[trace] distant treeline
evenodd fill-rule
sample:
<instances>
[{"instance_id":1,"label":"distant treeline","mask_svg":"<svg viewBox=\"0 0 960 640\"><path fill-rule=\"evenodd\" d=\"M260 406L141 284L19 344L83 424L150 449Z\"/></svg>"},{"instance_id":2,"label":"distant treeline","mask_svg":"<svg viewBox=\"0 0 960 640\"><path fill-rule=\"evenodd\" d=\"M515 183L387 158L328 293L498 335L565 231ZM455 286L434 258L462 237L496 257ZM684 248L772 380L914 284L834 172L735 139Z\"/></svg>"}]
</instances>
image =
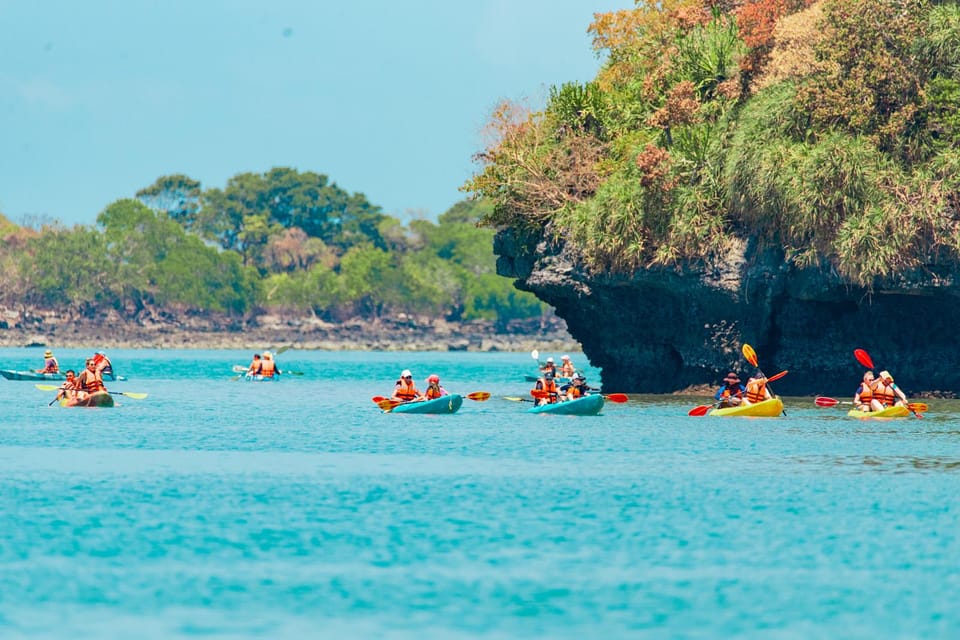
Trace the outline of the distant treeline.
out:
<instances>
[{"instance_id":1,"label":"distant treeline","mask_svg":"<svg viewBox=\"0 0 960 640\"><path fill-rule=\"evenodd\" d=\"M516 290L509 280L496 275L491 230L476 227L477 220L490 212L483 202L462 201L440 216L437 224L417 219L405 226L357 193L349 194L320 174L278 167L262 174L246 173L234 176L223 189L202 189L200 183L184 175L165 176L138 192L135 199L119 199L98 215L95 226L46 224L37 229L16 225L0 215L0 301L8 306L25 305L94 314L111 308L132 319L147 309L196 312L210 311L244 315L263 310L314 315L333 322L355 317L373 319L388 314L439 317L452 321L487 319L501 323L541 315L545 307L531 295Z\"/></svg>"}]
</instances>

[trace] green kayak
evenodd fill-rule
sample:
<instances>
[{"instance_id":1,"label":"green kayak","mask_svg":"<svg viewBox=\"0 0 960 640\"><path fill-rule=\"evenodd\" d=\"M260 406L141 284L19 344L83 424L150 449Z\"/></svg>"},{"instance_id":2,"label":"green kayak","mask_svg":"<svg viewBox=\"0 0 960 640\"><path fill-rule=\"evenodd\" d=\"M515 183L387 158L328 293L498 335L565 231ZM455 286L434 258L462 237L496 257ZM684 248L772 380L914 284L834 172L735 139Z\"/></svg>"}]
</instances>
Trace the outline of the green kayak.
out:
<instances>
[{"instance_id":1,"label":"green kayak","mask_svg":"<svg viewBox=\"0 0 960 640\"><path fill-rule=\"evenodd\" d=\"M88 396L83 400L70 405L65 397L59 401L60 406L65 407L100 407L105 408L114 407L115 403L112 395L107 392L98 392Z\"/></svg>"},{"instance_id":2,"label":"green kayak","mask_svg":"<svg viewBox=\"0 0 960 640\"><path fill-rule=\"evenodd\" d=\"M542 413L564 415L577 415L581 416L594 415L598 414L602 409L604 405L604 400L603 396L599 394L588 395L572 400L537 406L528 410L528 413Z\"/></svg>"},{"instance_id":3,"label":"green kayak","mask_svg":"<svg viewBox=\"0 0 960 640\"><path fill-rule=\"evenodd\" d=\"M8 380L21 381L27 380L31 381L54 380L61 381L67 379L64 373L39 373L32 371L0 370L0 375Z\"/></svg>"},{"instance_id":4,"label":"green kayak","mask_svg":"<svg viewBox=\"0 0 960 640\"><path fill-rule=\"evenodd\" d=\"M459 410L463 402L462 396L458 394L449 394L436 399L416 402L410 402L398 405L391 410L384 412L393 413L434 414L452 414Z\"/></svg>"}]
</instances>

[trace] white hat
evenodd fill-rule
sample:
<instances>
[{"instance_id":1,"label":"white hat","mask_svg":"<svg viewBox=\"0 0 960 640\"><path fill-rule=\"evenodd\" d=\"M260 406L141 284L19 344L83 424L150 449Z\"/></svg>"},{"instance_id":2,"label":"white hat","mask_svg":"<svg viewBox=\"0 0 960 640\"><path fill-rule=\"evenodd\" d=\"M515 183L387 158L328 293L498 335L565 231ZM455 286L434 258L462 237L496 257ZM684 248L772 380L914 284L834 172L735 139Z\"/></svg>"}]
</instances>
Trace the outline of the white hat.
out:
<instances>
[{"instance_id":1,"label":"white hat","mask_svg":"<svg viewBox=\"0 0 960 640\"><path fill-rule=\"evenodd\" d=\"M555 360L551 357L548 357L546 361L548 363L553 363L554 361Z\"/></svg>"},{"instance_id":2,"label":"white hat","mask_svg":"<svg viewBox=\"0 0 960 640\"><path fill-rule=\"evenodd\" d=\"M412 377L412 373L409 369L405 369L401 372L400 376L401 378L408 377L408 376Z\"/></svg>"},{"instance_id":3,"label":"white hat","mask_svg":"<svg viewBox=\"0 0 960 640\"><path fill-rule=\"evenodd\" d=\"M564 355L560 358L563 360L570 360L570 356L568 355Z\"/></svg>"}]
</instances>

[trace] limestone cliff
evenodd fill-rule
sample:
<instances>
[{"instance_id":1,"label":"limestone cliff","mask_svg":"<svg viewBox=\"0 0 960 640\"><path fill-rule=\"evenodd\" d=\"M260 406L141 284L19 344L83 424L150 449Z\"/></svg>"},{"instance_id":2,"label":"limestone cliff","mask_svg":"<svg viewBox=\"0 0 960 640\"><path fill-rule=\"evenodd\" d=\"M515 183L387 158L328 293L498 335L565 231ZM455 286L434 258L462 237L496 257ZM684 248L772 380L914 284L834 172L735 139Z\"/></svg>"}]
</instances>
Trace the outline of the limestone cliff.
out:
<instances>
[{"instance_id":1,"label":"limestone cliff","mask_svg":"<svg viewBox=\"0 0 960 640\"><path fill-rule=\"evenodd\" d=\"M546 234L509 228L500 230L494 244L499 274L516 279L516 287L530 292L554 307L591 362L602 369L605 391L665 393L704 383L718 383L729 369L750 375L756 370L742 358L740 348L745 341L755 348L761 369L768 375L789 369L789 374L774 385L778 395L828 395L844 399L853 394L865 369L853 357L854 348L863 348L871 355L878 370L888 369L908 395L931 391L960 393L960 369L955 368L957 341L952 329L960 313L960 291L953 270L933 266L868 292L864 288L851 286L829 271L795 268L779 250L760 250L749 238L736 242L723 266L709 270L691 267L646 269L627 276L592 273L584 267L575 250L561 242L549 242Z\"/></svg>"}]
</instances>

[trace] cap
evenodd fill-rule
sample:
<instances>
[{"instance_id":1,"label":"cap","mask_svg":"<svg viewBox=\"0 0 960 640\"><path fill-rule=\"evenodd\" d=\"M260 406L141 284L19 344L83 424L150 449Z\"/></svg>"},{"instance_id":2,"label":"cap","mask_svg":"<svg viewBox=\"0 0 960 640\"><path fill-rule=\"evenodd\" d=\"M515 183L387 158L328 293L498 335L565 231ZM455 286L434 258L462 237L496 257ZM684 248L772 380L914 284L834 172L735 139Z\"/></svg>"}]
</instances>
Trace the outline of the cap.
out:
<instances>
[{"instance_id":1,"label":"cap","mask_svg":"<svg viewBox=\"0 0 960 640\"><path fill-rule=\"evenodd\" d=\"M738 376L735 372L731 372L727 374L727 376L722 380L724 381L735 382L739 382L740 380Z\"/></svg>"},{"instance_id":2,"label":"cap","mask_svg":"<svg viewBox=\"0 0 960 640\"><path fill-rule=\"evenodd\" d=\"M546 361L548 363L553 363L554 361L553 357L548 357Z\"/></svg>"},{"instance_id":3,"label":"cap","mask_svg":"<svg viewBox=\"0 0 960 640\"><path fill-rule=\"evenodd\" d=\"M586 380L585 376L583 374L579 373L575 374L573 379L578 380Z\"/></svg>"},{"instance_id":4,"label":"cap","mask_svg":"<svg viewBox=\"0 0 960 640\"><path fill-rule=\"evenodd\" d=\"M570 360L570 356L568 355L564 355L560 358L563 360Z\"/></svg>"},{"instance_id":5,"label":"cap","mask_svg":"<svg viewBox=\"0 0 960 640\"><path fill-rule=\"evenodd\" d=\"M46 357L48 358L53 356L53 352L50 350L46 350L44 353L44 357Z\"/></svg>"},{"instance_id":6,"label":"cap","mask_svg":"<svg viewBox=\"0 0 960 640\"><path fill-rule=\"evenodd\" d=\"M439 383L439 376L435 374L431 374L428 378L428 382L433 383Z\"/></svg>"},{"instance_id":7,"label":"cap","mask_svg":"<svg viewBox=\"0 0 960 640\"><path fill-rule=\"evenodd\" d=\"M400 376L401 378L408 377L412 377L412 373L409 369L405 369L401 372Z\"/></svg>"},{"instance_id":8,"label":"cap","mask_svg":"<svg viewBox=\"0 0 960 640\"><path fill-rule=\"evenodd\" d=\"M879 377L879 378L884 379L889 379L890 382L893 382L893 378L889 372L885 370L880 372Z\"/></svg>"}]
</instances>

